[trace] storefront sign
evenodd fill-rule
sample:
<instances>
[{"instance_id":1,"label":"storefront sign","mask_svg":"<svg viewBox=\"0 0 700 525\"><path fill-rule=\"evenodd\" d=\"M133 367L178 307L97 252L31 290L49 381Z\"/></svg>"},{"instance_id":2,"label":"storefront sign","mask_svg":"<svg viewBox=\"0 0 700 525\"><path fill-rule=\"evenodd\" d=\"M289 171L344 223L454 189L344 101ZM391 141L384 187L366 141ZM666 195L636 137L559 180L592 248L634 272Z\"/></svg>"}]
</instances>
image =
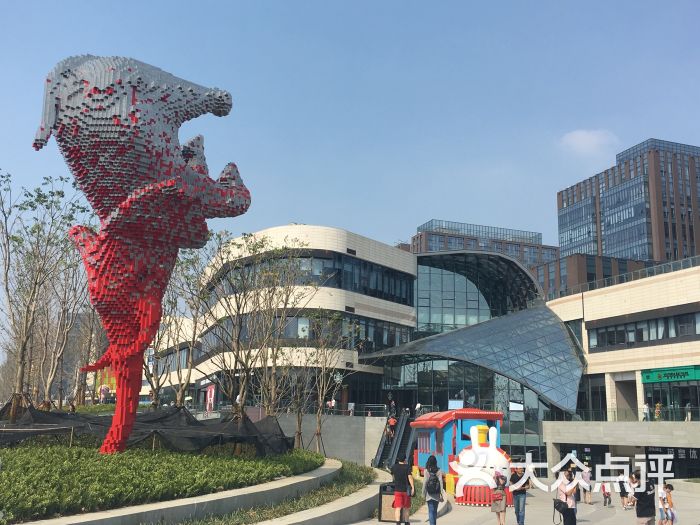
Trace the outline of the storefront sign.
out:
<instances>
[{"instance_id":1,"label":"storefront sign","mask_svg":"<svg viewBox=\"0 0 700 525\"><path fill-rule=\"evenodd\" d=\"M655 383L664 382L685 381L700 380L700 367L692 366L686 367L667 368L646 370L642 371L642 383Z\"/></svg>"}]
</instances>

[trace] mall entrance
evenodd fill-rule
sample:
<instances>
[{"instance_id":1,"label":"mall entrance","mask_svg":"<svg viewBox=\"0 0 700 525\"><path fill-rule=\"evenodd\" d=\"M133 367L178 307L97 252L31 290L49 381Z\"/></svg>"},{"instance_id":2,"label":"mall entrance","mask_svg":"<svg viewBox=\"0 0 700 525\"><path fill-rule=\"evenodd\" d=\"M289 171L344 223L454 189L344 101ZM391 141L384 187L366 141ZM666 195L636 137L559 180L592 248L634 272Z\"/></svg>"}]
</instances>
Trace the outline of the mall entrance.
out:
<instances>
[{"instance_id":1,"label":"mall entrance","mask_svg":"<svg viewBox=\"0 0 700 525\"><path fill-rule=\"evenodd\" d=\"M691 420L696 421L700 420L700 367L692 366L688 367L682 367L646 370L642 372L642 381L644 385L644 393L645 401L649 404L652 419L661 420L680 421Z\"/></svg>"}]
</instances>

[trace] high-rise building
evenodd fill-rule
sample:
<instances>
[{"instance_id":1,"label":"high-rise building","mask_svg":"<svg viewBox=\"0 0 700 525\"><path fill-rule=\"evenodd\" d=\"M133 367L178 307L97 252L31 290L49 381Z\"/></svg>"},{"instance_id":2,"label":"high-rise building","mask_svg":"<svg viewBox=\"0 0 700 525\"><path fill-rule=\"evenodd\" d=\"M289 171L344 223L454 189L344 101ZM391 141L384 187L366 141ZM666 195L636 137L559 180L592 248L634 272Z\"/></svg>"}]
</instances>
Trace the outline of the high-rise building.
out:
<instances>
[{"instance_id":1,"label":"high-rise building","mask_svg":"<svg viewBox=\"0 0 700 525\"><path fill-rule=\"evenodd\" d=\"M417 227L417 234L412 237L411 246L411 251L418 254L423 253L464 250L475 251L484 251L504 254L520 262L527 267L549 262L559 258L559 247L542 245L542 233L535 232L433 219Z\"/></svg>"},{"instance_id":2,"label":"high-rise building","mask_svg":"<svg viewBox=\"0 0 700 525\"><path fill-rule=\"evenodd\" d=\"M557 198L560 249L562 256L578 253L642 260L662 261L683 259L697 254L697 247L700 243L700 217L698 203L700 196L700 147L653 139L649 139L618 154L614 166L559 192Z\"/></svg>"},{"instance_id":3,"label":"high-rise building","mask_svg":"<svg viewBox=\"0 0 700 525\"><path fill-rule=\"evenodd\" d=\"M557 260L530 267L530 271L536 278L545 298L549 300L574 293L578 293L604 286L609 286L612 281L624 282L627 274L639 271L653 264L649 261L640 261L604 256L578 253L564 256ZM626 280L632 280L631 275Z\"/></svg>"}]
</instances>

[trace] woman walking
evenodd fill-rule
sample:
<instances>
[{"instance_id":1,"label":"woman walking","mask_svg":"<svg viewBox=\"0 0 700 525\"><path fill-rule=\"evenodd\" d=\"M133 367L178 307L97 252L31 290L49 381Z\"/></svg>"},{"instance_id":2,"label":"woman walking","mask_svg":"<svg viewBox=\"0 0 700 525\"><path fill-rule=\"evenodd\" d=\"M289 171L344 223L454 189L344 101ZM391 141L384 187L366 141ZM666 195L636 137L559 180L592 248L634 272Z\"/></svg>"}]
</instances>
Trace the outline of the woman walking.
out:
<instances>
[{"instance_id":1,"label":"woman walking","mask_svg":"<svg viewBox=\"0 0 700 525\"><path fill-rule=\"evenodd\" d=\"M432 454L427 460L425 470L425 474L422 492L428 506L429 524L436 525L437 519L437 510L439 502L444 501L444 490L442 485L443 473L438 467L436 457Z\"/></svg>"},{"instance_id":2,"label":"woman walking","mask_svg":"<svg viewBox=\"0 0 700 525\"><path fill-rule=\"evenodd\" d=\"M506 495L505 490L507 482L507 478L499 471L495 471L494 479L496 486L492 493L492 498L491 511L496 513L497 517L497 525L505 525L506 515Z\"/></svg>"},{"instance_id":3,"label":"woman walking","mask_svg":"<svg viewBox=\"0 0 700 525\"><path fill-rule=\"evenodd\" d=\"M557 488L557 499L566 503L567 507L561 512L563 519L563 525L576 525L577 521L576 514L576 500L574 495L576 491L577 485L575 484L570 488L566 488L571 484L574 479L574 474L570 471L563 471L563 478L564 478Z\"/></svg>"}]
</instances>

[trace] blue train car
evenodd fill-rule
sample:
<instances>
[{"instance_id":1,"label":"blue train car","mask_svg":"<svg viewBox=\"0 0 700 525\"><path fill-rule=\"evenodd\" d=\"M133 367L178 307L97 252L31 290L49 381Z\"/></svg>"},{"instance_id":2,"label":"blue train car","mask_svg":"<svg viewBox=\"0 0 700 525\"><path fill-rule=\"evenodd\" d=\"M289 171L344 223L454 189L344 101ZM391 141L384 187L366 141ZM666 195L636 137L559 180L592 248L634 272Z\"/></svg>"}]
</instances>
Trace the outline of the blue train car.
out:
<instances>
[{"instance_id":1,"label":"blue train car","mask_svg":"<svg viewBox=\"0 0 700 525\"><path fill-rule=\"evenodd\" d=\"M456 459L461 451L468 447L472 446L472 436L478 436L479 446L486 446L489 428L495 427L497 440L495 446L500 450L500 435L503 416L502 412L486 411L470 408L463 408L441 412L435 412L422 415L410 424L415 431L416 439L416 447L413 454L413 464L422 475L427 459L431 455L435 455L440 469L446 474L446 487L448 491L453 493L454 481L456 474L450 467L450 463Z\"/></svg>"}]
</instances>

